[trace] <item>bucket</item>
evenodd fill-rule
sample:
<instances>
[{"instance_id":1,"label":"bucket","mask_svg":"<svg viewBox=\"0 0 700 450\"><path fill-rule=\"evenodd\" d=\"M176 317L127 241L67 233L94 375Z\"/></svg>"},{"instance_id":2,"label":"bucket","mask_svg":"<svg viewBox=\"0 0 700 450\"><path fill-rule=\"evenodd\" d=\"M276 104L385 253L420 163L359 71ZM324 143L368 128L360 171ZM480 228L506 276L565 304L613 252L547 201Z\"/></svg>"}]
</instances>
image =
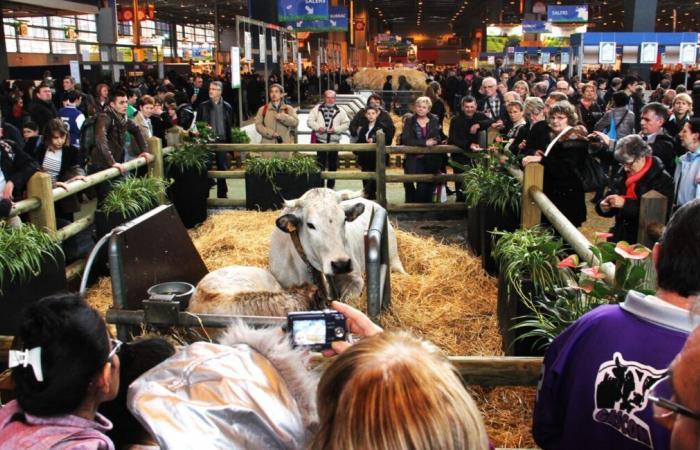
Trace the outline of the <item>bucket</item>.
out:
<instances>
[{"instance_id":1,"label":"bucket","mask_svg":"<svg viewBox=\"0 0 700 450\"><path fill-rule=\"evenodd\" d=\"M195 288L192 284L184 282L175 281L173 282L167 282L158 284L151 287L147 290L149 297L155 299L166 299L159 296L166 296L168 297L173 296L173 300L178 301L180 305L180 310L184 310L188 307L190 299L193 293Z\"/></svg>"}]
</instances>

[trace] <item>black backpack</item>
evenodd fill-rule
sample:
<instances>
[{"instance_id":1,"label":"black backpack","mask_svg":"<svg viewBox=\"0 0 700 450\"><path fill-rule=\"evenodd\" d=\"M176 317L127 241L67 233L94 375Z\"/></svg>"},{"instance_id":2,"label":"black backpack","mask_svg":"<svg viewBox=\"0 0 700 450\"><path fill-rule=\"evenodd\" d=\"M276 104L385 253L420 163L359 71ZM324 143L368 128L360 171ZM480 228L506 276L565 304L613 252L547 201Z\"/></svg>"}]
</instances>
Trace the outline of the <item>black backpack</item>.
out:
<instances>
[{"instance_id":1,"label":"black backpack","mask_svg":"<svg viewBox=\"0 0 700 450\"><path fill-rule=\"evenodd\" d=\"M79 145L80 155L83 162L86 162L96 145L96 123L98 115L97 114L86 119L83 124L80 131Z\"/></svg>"}]
</instances>

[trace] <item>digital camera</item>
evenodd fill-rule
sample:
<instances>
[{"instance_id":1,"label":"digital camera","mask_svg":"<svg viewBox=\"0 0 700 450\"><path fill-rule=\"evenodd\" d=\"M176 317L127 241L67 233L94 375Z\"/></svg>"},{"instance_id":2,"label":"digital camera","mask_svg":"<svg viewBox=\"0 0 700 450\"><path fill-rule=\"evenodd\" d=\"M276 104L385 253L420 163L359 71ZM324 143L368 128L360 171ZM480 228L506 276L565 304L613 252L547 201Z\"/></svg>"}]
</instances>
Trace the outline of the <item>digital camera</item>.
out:
<instances>
[{"instance_id":1,"label":"digital camera","mask_svg":"<svg viewBox=\"0 0 700 450\"><path fill-rule=\"evenodd\" d=\"M288 313L287 331L289 332L293 347L302 347L307 348L313 351L318 351L330 348L332 342L345 340L347 336L346 318L342 313L332 310L327 309L322 311L315 311L293 312Z\"/></svg>"}]
</instances>

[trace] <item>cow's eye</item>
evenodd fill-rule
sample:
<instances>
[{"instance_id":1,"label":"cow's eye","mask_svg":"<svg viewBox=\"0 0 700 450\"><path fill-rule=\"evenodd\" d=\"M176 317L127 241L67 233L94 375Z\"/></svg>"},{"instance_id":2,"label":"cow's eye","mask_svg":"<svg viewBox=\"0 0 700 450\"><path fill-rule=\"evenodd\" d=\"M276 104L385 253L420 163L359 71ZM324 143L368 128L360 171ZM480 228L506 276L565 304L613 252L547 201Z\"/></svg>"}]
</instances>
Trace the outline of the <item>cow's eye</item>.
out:
<instances>
[{"instance_id":1,"label":"cow's eye","mask_svg":"<svg viewBox=\"0 0 700 450\"><path fill-rule=\"evenodd\" d=\"M309 228L314 230L317 228L314 226L315 225L309 222L307 222L308 229Z\"/></svg>"}]
</instances>

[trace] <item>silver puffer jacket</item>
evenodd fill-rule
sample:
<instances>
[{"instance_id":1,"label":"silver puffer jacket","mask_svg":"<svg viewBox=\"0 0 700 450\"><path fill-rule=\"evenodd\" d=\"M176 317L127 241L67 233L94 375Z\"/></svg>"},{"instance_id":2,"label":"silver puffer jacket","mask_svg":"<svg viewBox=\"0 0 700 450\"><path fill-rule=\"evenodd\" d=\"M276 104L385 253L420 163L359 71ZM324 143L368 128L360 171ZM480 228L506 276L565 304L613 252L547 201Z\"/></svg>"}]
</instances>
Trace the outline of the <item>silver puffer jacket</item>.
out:
<instances>
[{"instance_id":1,"label":"silver puffer jacket","mask_svg":"<svg viewBox=\"0 0 700 450\"><path fill-rule=\"evenodd\" d=\"M251 329L242 324L234 324L220 340L221 345L200 342L190 345L143 375L129 387L128 408L157 440L162 449L304 449L317 427L316 391L318 376L306 368L307 356L302 352L292 349L287 338L280 329Z\"/></svg>"}]
</instances>

